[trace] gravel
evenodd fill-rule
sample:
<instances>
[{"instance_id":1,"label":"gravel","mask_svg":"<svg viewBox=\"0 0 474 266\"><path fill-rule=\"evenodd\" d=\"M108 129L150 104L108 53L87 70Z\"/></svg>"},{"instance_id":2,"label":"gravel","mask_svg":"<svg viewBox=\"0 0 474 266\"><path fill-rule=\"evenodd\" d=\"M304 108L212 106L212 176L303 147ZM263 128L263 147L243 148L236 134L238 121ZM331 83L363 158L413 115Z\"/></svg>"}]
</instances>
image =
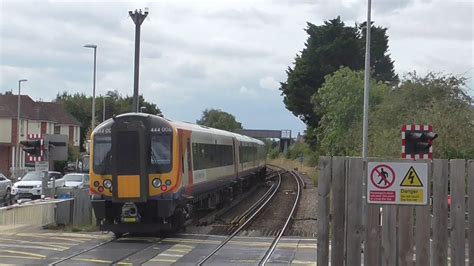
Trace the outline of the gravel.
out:
<instances>
[{"instance_id":1,"label":"gravel","mask_svg":"<svg viewBox=\"0 0 474 266\"><path fill-rule=\"evenodd\" d=\"M293 221L292 228L284 235L293 235L309 237L316 237L317 227L317 187L315 187L311 178L305 174L299 173L306 185L306 189L303 189L296 215Z\"/></svg>"}]
</instances>

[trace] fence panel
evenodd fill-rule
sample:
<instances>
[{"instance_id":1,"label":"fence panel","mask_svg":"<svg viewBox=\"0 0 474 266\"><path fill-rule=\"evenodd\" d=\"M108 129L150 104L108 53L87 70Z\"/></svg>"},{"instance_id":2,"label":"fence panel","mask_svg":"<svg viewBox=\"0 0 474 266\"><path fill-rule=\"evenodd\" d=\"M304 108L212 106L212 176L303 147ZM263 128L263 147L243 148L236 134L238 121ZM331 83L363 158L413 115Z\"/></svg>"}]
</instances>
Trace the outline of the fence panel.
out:
<instances>
[{"instance_id":1,"label":"fence panel","mask_svg":"<svg viewBox=\"0 0 474 266\"><path fill-rule=\"evenodd\" d=\"M433 229L433 245L431 254L432 258L431 261L433 266L442 266L447 265L448 249L448 231L447 227L448 223L448 207L447 203L448 189L448 161L446 160L434 159L433 163L433 219L432 223Z\"/></svg>"},{"instance_id":2,"label":"fence panel","mask_svg":"<svg viewBox=\"0 0 474 266\"><path fill-rule=\"evenodd\" d=\"M329 209L329 197L331 182L331 157L320 157L319 162L320 175L318 181L318 222L317 245L317 259L318 265L329 265Z\"/></svg>"},{"instance_id":3,"label":"fence panel","mask_svg":"<svg viewBox=\"0 0 474 266\"><path fill-rule=\"evenodd\" d=\"M362 158L349 158L349 170L347 182L347 200L346 204L348 212L347 217L347 231L346 246L347 258L346 265L361 265L361 239L364 232L362 222L362 208L363 200L362 196L363 180L363 162ZM317 264L321 266L325 264Z\"/></svg>"},{"instance_id":4,"label":"fence panel","mask_svg":"<svg viewBox=\"0 0 474 266\"><path fill-rule=\"evenodd\" d=\"M465 265L465 191L466 186L465 179L465 166L466 160L450 160L450 183L452 202L451 201L450 215L452 228L450 240L451 240L451 261L452 265Z\"/></svg>"},{"instance_id":5,"label":"fence panel","mask_svg":"<svg viewBox=\"0 0 474 266\"><path fill-rule=\"evenodd\" d=\"M369 266L377 266L381 264L381 250L380 227L380 205L374 204L368 204L367 207L366 241L364 245L364 252L365 264Z\"/></svg>"},{"instance_id":6,"label":"fence panel","mask_svg":"<svg viewBox=\"0 0 474 266\"><path fill-rule=\"evenodd\" d=\"M397 223L397 211L398 207L394 205L393 206L389 205L384 205L382 213L382 264L380 265L387 266L397 266L397 258L396 254L397 246L396 247L397 239L396 229Z\"/></svg>"},{"instance_id":7,"label":"fence panel","mask_svg":"<svg viewBox=\"0 0 474 266\"><path fill-rule=\"evenodd\" d=\"M471 161L468 161L468 193L468 219L469 227L468 225L469 238L468 242L469 252L469 261L470 265L474 265L474 160L469 160Z\"/></svg>"},{"instance_id":8,"label":"fence panel","mask_svg":"<svg viewBox=\"0 0 474 266\"><path fill-rule=\"evenodd\" d=\"M92 210L90 198L89 194L88 189L75 189L73 193L74 195L73 225L88 225L92 224Z\"/></svg>"},{"instance_id":9,"label":"fence panel","mask_svg":"<svg viewBox=\"0 0 474 266\"><path fill-rule=\"evenodd\" d=\"M399 232L398 251L399 265L403 266L406 265L413 265L413 245L414 241L413 232L413 213L414 207L410 206L399 206L399 215L398 220L399 218L398 228Z\"/></svg>"},{"instance_id":10,"label":"fence panel","mask_svg":"<svg viewBox=\"0 0 474 266\"><path fill-rule=\"evenodd\" d=\"M331 265L344 265L344 244L345 232L344 228L345 220L345 199L345 179L346 181L345 161L345 157L334 157L332 161L332 173L331 196L331 215L332 219L331 221L332 225L331 227L332 231L331 238Z\"/></svg>"},{"instance_id":11,"label":"fence panel","mask_svg":"<svg viewBox=\"0 0 474 266\"><path fill-rule=\"evenodd\" d=\"M428 200L428 204L424 206L415 206L415 245L416 261L415 265L420 266L430 265L430 254L431 232L431 205L430 200ZM428 199L432 198L431 197L432 193L431 189L432 181L432 163L428 163L428 177L426 187L427 185L427 191Z\"/></svg>"}]
</instances>

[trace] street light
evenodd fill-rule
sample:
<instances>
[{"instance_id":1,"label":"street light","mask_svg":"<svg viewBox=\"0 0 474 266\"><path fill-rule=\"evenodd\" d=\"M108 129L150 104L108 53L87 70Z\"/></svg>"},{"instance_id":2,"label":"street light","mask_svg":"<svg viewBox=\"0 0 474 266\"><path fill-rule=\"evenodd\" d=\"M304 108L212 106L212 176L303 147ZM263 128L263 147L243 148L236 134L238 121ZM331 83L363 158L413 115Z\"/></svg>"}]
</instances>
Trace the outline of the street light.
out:
<instances>
[{"instance_id":1,"label":"street light","mask_svg":"<svg viewBox=\"0 0 474 266\"><path fill-rule=\"evenodd\" d=\"M97 45L93 44L87 44L83 46L86 48L93 48L94 50L94 61L93 80L93 89L92 108L92 112L91 129L92 131L95 127L95 95L96 77L96 57Z\"/></svg>"},{"instance_id":2,"label":"street light","mask_svg":"<svg viewBox=\"0 0 474 266\"><path fill-rule=\"evenodd\" d=\"M20 166L20 158L21 158L19 149L20 139L20 111L21 87L21 83L27 81L27 79L20 79L18 82L18 96L17 115L17 136L16 155L16 162L15 177L17 174L18 169Z\"/></svg>"}]
</instances>

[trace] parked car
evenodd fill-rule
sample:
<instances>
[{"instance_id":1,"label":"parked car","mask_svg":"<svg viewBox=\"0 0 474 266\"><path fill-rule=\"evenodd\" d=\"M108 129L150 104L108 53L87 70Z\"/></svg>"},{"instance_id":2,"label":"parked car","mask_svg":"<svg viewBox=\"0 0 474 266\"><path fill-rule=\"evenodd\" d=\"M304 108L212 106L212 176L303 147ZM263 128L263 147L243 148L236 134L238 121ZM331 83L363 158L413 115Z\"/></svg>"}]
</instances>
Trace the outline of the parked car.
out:
<instances>
[{"instance_id":1,"label":"parked car","mask_svg":"<svg viewBox=\"0 0 474 266\"><path fill-rule=\"evenodd\" d=\"M82 188L89 186L89 174L81 173L71 173L64 175L64 177L63 178L65 182L65 187L69 187Z\"/></svg>"},{"instance_id":2,"label":"parked car","mask_svg":"<svg viewBox=\"0 0 474 266\"><path fill-rule=\"evenodd\" d=\"M11 190L12 184L11 180L1 173L0 174L0 198L5 198L9 195Z\"/></svg>"},{"instance_id":3,"label":"parked car","mask_svg":"<svg viewBox=\"0 0 474 266\"><path fill-rule=\"evenodd\" d=\"M41 197L42 187L42 180L44 176L44 171L34 171L26 173L18 182L14 183L11 189L11 195L16 197L17 199L24 198L36 199ZM60 172L48 171L48 178L49 176L48 187L51 188L54 179L56 187L64 186L65 183Z\"/></svg>"}]
</instances>

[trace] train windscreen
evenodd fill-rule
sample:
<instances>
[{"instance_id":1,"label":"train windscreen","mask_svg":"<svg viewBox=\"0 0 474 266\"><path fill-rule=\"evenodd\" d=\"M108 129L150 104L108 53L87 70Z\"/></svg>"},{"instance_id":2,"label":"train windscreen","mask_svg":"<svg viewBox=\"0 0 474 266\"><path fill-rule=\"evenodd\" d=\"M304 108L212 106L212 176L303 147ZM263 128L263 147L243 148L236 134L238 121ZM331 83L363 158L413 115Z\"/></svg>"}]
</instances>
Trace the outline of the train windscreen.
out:
<instances>
[{"instance_id":1,"label":"train windscreen","mask_svg":"<svg viewBox=\"0 0 474 266\"><path fill-rule=\"evenodd\" d=\"M95 173L100 174L109 174L111 171L111 149L112 145L111 140L111 135L94 135L93 165L93 169Z\"/></svg>"},{"instance_id":2,"label":"train windscreen","mask_svg":"<svg viewBox=\"0 0 474 266\"><path fill-rule=\"evenodd\" d=\"M151 136L150 167L150 172L155 173L165 173L171 171L172 157L172 135L166 135L158 134Z\"/></svg>"}]
</instances>

